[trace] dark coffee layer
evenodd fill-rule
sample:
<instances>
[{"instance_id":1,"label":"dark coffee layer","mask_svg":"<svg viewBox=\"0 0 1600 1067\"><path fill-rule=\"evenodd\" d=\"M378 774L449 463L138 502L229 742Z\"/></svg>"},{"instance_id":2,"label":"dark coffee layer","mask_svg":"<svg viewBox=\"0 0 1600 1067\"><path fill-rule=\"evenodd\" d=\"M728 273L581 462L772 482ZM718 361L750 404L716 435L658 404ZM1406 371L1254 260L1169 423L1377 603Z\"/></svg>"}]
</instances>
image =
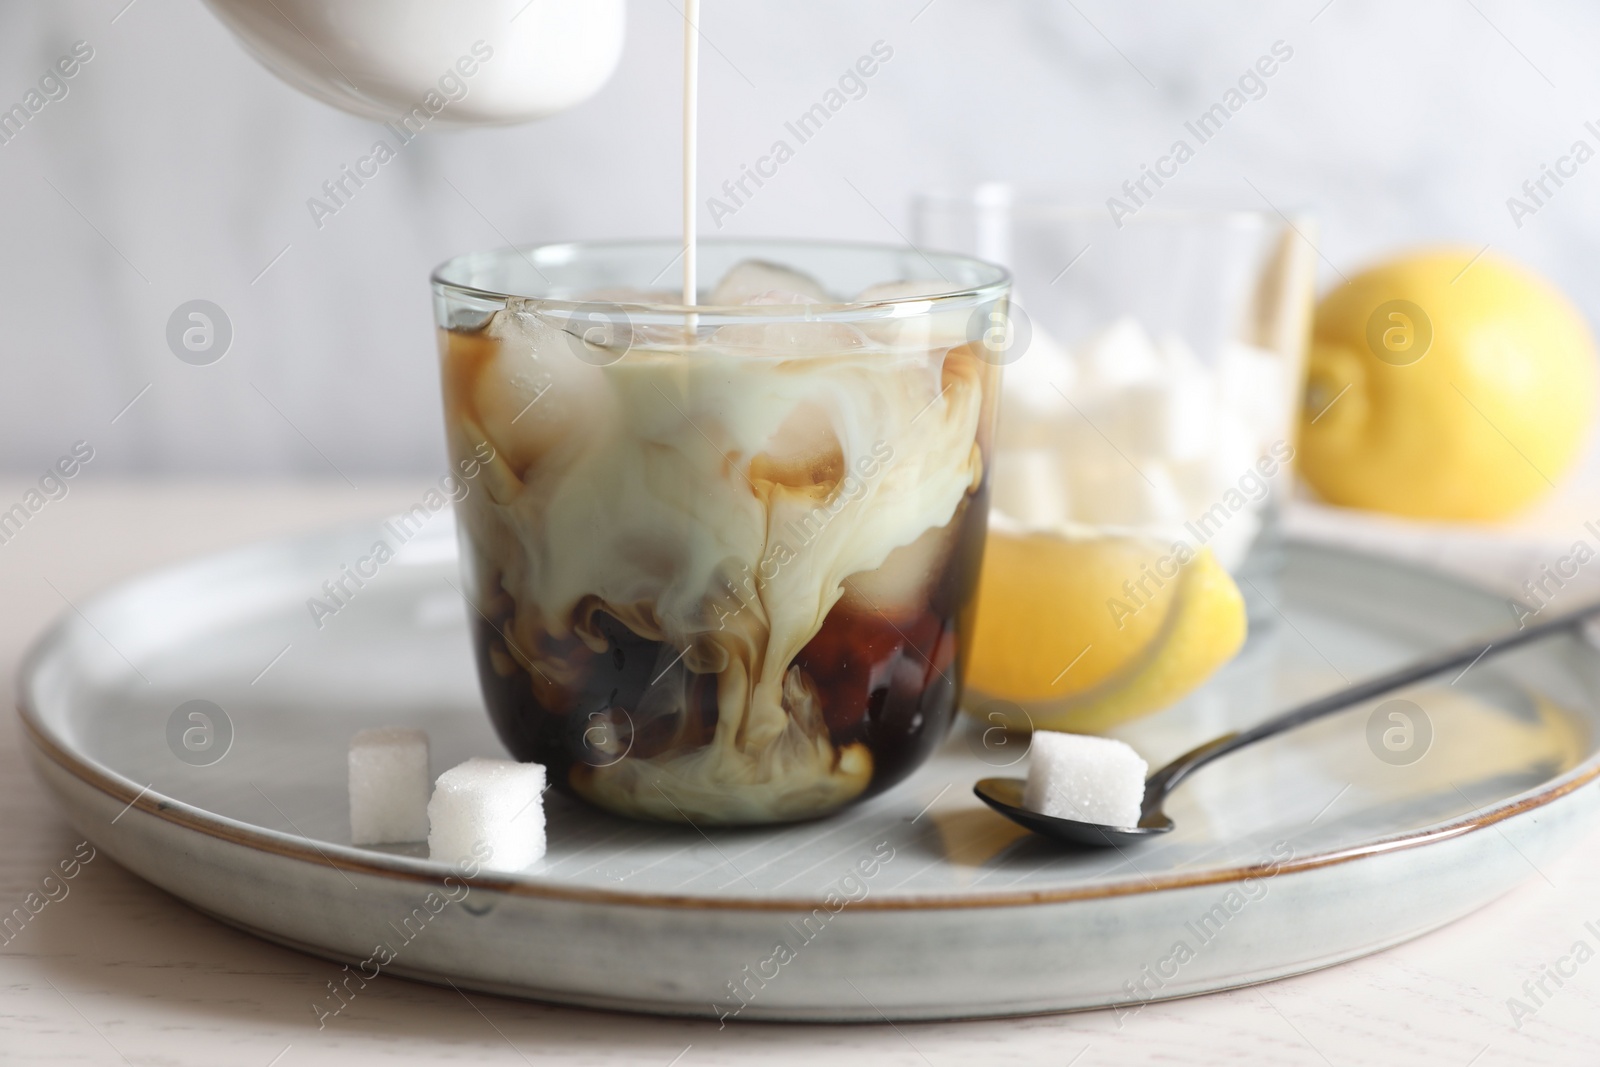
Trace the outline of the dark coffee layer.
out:
<instances>
[{"instance_id":1,"label":"dark coffee layer","mask_svg":"<svg viewBox=\"0 0 1600 1067\"><path fill-rule=\"evenodd\" d=\"M509 618L490 621L475 615L475 647L484 695L497 733L516 759L544 763L556 787L579 797L572 779L621 759L648 760L671 751L687 752L709 743L718 721L716 676L685 670L674 647L640 637L603 611L595 621L609 647L596 654L573 637L554 650L567 669L547 669L536 679L540 660L523 649L508 655ZM849 598L834 606L818 633L793 660L818 698L829 738L837 750L861 742L872 755L873 774L865 795L881 792L906 777L945 737L958 709L965 641L984 536L983 501L975 496L958 510L955 546L918 611L887 613ZM549 679L576 666L577 679L558 685Z\"/></svg>"}]
</instances>

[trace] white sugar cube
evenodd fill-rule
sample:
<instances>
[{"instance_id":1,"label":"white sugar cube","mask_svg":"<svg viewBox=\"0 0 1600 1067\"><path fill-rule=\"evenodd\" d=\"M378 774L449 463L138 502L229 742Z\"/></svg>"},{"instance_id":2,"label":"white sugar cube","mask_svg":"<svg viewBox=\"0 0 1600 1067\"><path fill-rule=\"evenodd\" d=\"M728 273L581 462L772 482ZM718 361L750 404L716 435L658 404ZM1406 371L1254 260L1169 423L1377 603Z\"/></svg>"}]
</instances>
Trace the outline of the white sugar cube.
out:
<instances>
[{"instance_id":1,"label":"white sugar cube","mask_svg":"<svg viewBox=\"0 0 1600 1067\"><path fill-rule=\"evenodd\" d=\"M1116 391L1103 403L1104 414L1097 418L1098 427L1131 459L1154 458L1180 462L1204 456L1211 442L1215 413L1210 379L1203 374L1176 373L1160 381L1136 384Z\"/></svg>"},{"instance_id":2,"label":"white sugar cube","mask_svg":"<svg viewBox=\"0 0 1600 1067\"><path fill-rule=\"evenodd\" d=\"M1100 525L1134 527L1181 523L1185 515L1184 499L1165 464L1155 459L1143 459L1135 466L1125 456L1089 457L1080 454L1072 465L1070 497L1075 520Z\"/></svg>"},{"instance_id":3,"label":"white sugar cube","mask_svg":"<svg viewBox=\"0 0 1600 1067\"><path fill-rule=\"evenodd\" d=\"M424 840L428 835L429 745L427 734L420 729L389 727L359 731L352 739L348 755L348 792L352 844L360 845L398 843Z\"/></svg>"},{"instance_id":4,"label":"white sugar cube","mask_svg":"<svg viewBox=\"0 0 1600 1067\"><path fill-rule=\"evenodd\" d=\"M1290 394L1286 361L1272 352L1235 342L1228 342L1220 348L1218 362L1218 381L1221 404L1245 420L1255 434L1268 440L1287 436L1289 423L1296 406Z\"/></svg>"},{"instance_id":5,"label":"white sugar cube","mask_svg":"<svg viewBox=\"0 0 1600 1067\"><path fill-rule=\"evenodd\" d=\"M1226 493L1227 488L1237 488L1242 480L1255 473L1256 462L1267 447L1266 442L1259 442L1248 425L1238 418L1224 413L1219 413L1213 447L1209 455L1212 478L1219 494ZM1264 491L1254 486L1253 479L1245 487L1253 497L1260 495Z\"/></svg>"},{"instance_id":6,"label":"white sugar cube","mask_svg":"<svg viewBox=\"0 0 1600 1067\"><path fill-rule=\"evenodd\" d=\"M1081 343L1074 353L1087 390L1115 390L1137 383L1158 380L1163 372L1163 360L1155 344L1138 320L1130 316L1123 316Z\"/></svg>"},{"instance_id":7,"label":"white sugar cube","mask_svg":"<svg viewBox=\"0 0 1600 1067\"><path fill-rule=\"evenodd\" d=\"M1262 523L1259 514L1249 509L1235 515L1217 530L1205 543L1212 551L1218 563L1226 570L1234 572L1242 565L1260 531Z\"/></svg>"},{"instance_id":8,"label":"white sugar cube","mask_svg":"<svg viewBox=\"0 0 1600 1067\"><path fill-rule=\"evenodd\" d=\"M546 784L546 769L538 764L478 758L468 760L440 775L427 808L429 855L433 861L453 865L474 859L485 869L517 872L543 856L546 850L545 818L542 797ZM489 857L484 860L477 846L487 846Z\"/></svg>"},{"instance_id":9,"label":"white sugar cube","mask_svg":"<svg viewBox=\"0 0 1600 1067\"><path fill-rule=\"evenodd\" d=\"M1179 374L1207 374L1206 366L1182 337L1170 332L1161 337L1157 344L1162 360L1168 373Z\"/></svg>"},{"instance_id":10,"label":"white sugar cube","mask_svg":"<svg viewBox=\"0 0 1600 1067\"><path fill-rule=\"evenodd\" d=\"M1020 420L1024 424L1038 420L1055 420L1074 417L1072 398L1077 390L1078 366L1073 358L1039 322L1031 321L1027 347L1018 357L1006 364L1001 385L1003 410L1021 410ZM1008 446L1011 440L1006 436L1009 417L1002 417L999 430L1002 447Z\"/></svg>"},{"instance_id":11,"label":"white sugar cube","mask_svg":"<svg viewBox=\"0 0 1600 1067\"><path fill-rule=\"evenodd\" d=\"M1069 481L1056 450L1048 448L1021 448L997 451L993 461L993 483L991 507L1015 524L1028 529L1055 529L1071 519L1069 500Z\"/></svg>"},{"instance_id":12,"label":"white sugar cube","mask_svg":"<svg viewBox=\"0 0 1600 1067\"><path fill-rule=\"evenodd\" d=\"M1113 739L1038 730L1032 734L1028 774L1023 803L1029 809L1050 816L1107 826L1130 827L1139 823L1148 765L1131 746Z\"/></svg>"}]
</instances>

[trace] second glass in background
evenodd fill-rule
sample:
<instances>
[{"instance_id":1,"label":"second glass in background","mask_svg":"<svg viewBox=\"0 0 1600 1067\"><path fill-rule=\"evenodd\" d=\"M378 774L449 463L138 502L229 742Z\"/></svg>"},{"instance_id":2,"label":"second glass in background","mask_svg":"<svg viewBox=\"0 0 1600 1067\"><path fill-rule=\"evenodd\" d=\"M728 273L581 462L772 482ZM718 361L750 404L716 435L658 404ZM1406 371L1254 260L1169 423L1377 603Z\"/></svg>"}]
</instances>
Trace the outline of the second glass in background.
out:
<instances>
[{"instance_id":1,"label":"second glass in background","mask_svg":"<svg viewBox=\"0 0 1600 1067\"><path fill-rule=\"evenodd\" d=\"M1250 211L1141 211L1115 220L1106 210L1016 194L1009 186L989 184L970 197L921 197L915 210L918 247L964 251L1008 268L1014 275L1014 308L992 473L990 543L979 607L970 705L982 717L1011 726L1098 732L1176 703L1234 655L1247 629L1258 637L1272 630L1271 579L1278 567L1275 510L1289 486L1315 275L1309 225Z\"/></svg>"}]
</instances>

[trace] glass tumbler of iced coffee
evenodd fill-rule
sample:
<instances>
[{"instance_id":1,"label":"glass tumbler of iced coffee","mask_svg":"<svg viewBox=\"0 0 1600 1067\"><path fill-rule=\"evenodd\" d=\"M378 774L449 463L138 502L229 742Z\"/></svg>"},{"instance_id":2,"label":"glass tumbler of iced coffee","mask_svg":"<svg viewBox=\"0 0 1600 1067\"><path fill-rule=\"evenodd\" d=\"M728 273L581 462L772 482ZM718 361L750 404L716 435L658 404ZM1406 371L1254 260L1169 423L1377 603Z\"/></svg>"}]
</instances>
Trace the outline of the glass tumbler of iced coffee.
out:
<instances>
[{"instance_id":1,"label":"glass tumbler of iced coffee","mask_svg":"<svg viewBox=\"0 0 1600 1067\"><path fill-rule=\"evenodd\" d=\"M826 243L706 242L699 248L702 276L721 279L691 307L656 285L670 274L682 247L664 241L559 245L470 254L443 264L433 276L449 451L471 487L456 509L481 687L498 734L515 757L545 764L558 788L618 814L657 820L747 825L818 817L885 789L910 773L942 740L956 712L986 523L991 444L1000 370L1010 338L1005 271L973 259L897 248Z\"/></svg>"}]
</instances>

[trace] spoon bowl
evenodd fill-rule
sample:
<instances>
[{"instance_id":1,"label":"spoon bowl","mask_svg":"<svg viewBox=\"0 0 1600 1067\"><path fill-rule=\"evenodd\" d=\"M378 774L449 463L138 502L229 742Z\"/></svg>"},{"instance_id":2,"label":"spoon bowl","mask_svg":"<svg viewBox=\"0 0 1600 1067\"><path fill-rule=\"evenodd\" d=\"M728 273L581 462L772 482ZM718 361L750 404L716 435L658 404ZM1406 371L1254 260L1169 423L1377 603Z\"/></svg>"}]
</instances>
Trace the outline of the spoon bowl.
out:
<instances>
[{"instance_id":1,"label":"spoon bowl","mask_svg":"<svg viewBox=\"0 0 1600 1067\"><path fill-rule=\"evenodd\" d=\"M1143 815L1139 825L1132 827L1114 827L1049 816L1023 807L1025 780L1015 778L987 778L979 781L974 788L975 794L996 811L1034 832L1053 839L1076 844L1100 847L1116 846L1124 842L1136 842L1171 831L1175 824L1160 811Z\"/></svg>"}]
</instances>

